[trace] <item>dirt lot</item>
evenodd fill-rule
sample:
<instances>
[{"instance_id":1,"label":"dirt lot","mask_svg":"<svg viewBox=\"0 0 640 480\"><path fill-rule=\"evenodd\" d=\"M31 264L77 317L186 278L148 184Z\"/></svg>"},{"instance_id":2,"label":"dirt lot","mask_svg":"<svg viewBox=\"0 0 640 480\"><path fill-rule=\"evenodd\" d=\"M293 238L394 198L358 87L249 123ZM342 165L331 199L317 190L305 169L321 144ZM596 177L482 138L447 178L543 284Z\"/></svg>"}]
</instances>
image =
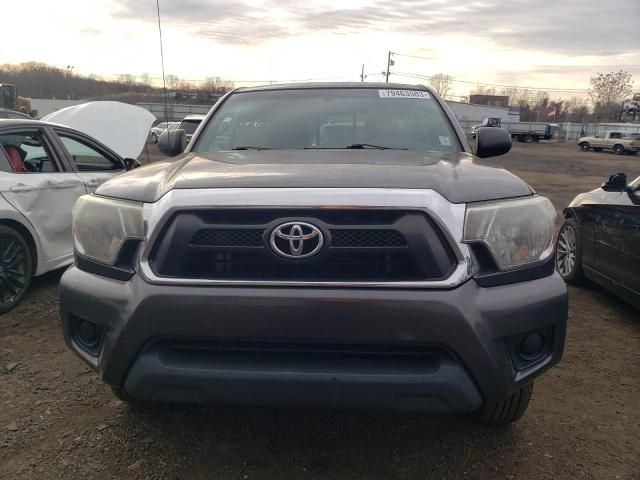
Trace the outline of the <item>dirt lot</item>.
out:
<instances>
[{"instance_id":1,"label":"dirt lot","mask_svg":"<svg viewBox=\"0 0 640 480\"><path fill-rule=\"evenodd\" d=\"M486 429L456 417L246 408L193 408L157 407L150 409L133 409L121 404L84 364L64 348L57 311L57 286L61 273L55 272L37 280L24 302L13 312L0 318L0 479L160 479L297 479L301 478L540 479L639 479L640 471L640 313L598 288L570 288L570 320L564 361L537 382L531 407L520 423L503 429ZM509 155L483 163L502 166L525 178L541 193L550 197L560 211L575 194L597 187L609 174L625 170L630 176L640 175L640 157L622 157L601 153L580 153L575 145L517 144Z\"/></svg>"}]
</instances>

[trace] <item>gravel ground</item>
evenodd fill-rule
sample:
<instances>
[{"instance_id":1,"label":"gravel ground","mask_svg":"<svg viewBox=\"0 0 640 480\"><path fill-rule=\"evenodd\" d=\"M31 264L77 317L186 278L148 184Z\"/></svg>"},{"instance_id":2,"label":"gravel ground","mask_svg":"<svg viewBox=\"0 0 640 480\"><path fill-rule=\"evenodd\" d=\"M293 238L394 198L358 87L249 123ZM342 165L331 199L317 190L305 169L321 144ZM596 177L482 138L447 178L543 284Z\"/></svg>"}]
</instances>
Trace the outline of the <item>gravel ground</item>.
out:
<instances>
[{"instance_id":1,"label":"gravel ground","mask_svg":"<svg viewBox=\"0 0 640 480\"><path fill-rule=\"evenodd\" d=\"M93 372L68 351L63 343L57 309L57 285L62 272L53 272L37 280L20 307L0 318L0 479L272 479L328 478L513 479L640 479L640 313L597 287L570 288L570 317L565 357L561 363L537 381L532 403L525 417L515 425L499 429L486 429L463 418L353 412L216 407L198 408L175 407L131 408L116 400ZM610 174L624 170L631 176L640 175L640 157L620 157L603 153L580 153L575 145L537 144L516 144L510 155L482 162L507 168L526 179L561 210L575 194L595 188ZM158 158L155 147L150 147L151 159Z\"/></svg>"}]
</instances>

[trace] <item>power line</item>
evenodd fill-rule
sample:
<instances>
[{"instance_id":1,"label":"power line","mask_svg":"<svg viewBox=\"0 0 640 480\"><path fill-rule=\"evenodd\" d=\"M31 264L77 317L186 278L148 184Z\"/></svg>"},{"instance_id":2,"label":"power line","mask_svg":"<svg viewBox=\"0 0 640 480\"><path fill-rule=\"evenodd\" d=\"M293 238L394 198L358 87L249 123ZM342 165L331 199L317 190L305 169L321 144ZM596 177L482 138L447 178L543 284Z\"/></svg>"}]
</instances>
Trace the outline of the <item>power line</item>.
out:
<instances>
[{"instance_id":1,"label":"power line","mask_svg":"<svg viewBox=\"0 0 640 480\"><path fill-rule=\"evenodd\" d=\"M640 64L612 64L610 65L533 65L533 67L540 68L609 68L616 67L635 68L639 68Z\"/></svg>"},{"instance_id":2,"label":"power line","mask_svg":"<svg viewBox=\"0 0 640 480\"><path fill-rule=\"evenodd\" d=\"M159 0L156 0L157 12L158 25L160 45L161 60L162 70L162 75L164 98L164 104L165 122L168 122L168 117L167 96L165 76L164 62L163 47L162 33L160 13Z\"/></svg>"},{"instance_id":3,"label":"power line","mask_svg":"<svg viewBox=\"0 0 640 480\"><path fill-rule=\"evenodd\" d=\"M525 90L539 91L575 93L588 93L587 89L552 88L514 85L497 84L480 82L476 82L464 80L459 80L452 78L449 80L454 83L458 83L472 85L506 88L515 88ZM411 78L424 79L429 80L433 77L405 72L394 72L394 74Z\"/></svg>"},{"instance_id":4,"label":"power line","mask_svg":"<svg viewBox=\"0 0 640 480\"><path fill-rule=\"evenodd\" d=\"M406 54L395 52L391 52L392 55L397 56L407 57L412 58L428 60L434 60L434 58L430 57L421 56L417 55Z\"/></svg>"}]
</instances>

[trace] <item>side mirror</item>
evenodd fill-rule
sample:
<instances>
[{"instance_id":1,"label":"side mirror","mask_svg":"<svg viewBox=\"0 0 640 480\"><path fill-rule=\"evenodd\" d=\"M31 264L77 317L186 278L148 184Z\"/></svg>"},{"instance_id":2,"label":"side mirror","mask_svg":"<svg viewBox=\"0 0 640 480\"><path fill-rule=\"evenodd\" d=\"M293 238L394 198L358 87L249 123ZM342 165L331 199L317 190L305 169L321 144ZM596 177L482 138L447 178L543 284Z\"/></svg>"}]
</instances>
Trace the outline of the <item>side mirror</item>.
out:
<instances>
[{"instance_id":1,"label":"side mirror","mask_svg":"<svg viewBox=\"0 0 640 480\"><path fill-rule=\"evenodd\" d=\"M488 127L479 127L476 132L476 156L483 158L493 157L505 154L510 151L512 144L511 135L504 128Z\"/></svg>"},{"instance_id":2,"label":"side mirror","mask_svg":"<svg viewBox=\"0 0 640 480\"><path fill-rule=\"evenodd\" d=\"M603 183L601 187L604 191L611 192L621 192L627 190L627 177L625 173L616 173L618 174L611 175L607 181Z\"/></svg>"},{"instance_id":3,"label":"side mirror","mask_svg":"<svg viewBox=\"0 0 640 480\"><path fill-rule=\"evenodd\" d=\"M160 136L158 140L158 146L161 152L168 156L172 157L178 155L183 152L187 144L185 130L180 129L174 130L170 130L166 129Z\"/></svg>"},{"instance_id":4,"label":"side mirror","mask_svg":"<svg viewBox=\"0 0 640 480\"><path fill-rule=\"evenodd\" d=\"M640 206L640 187L635 188L635 189L631 187L627 187L626 191L633 205Z\"/></svg>"},{"instance_id":5,"label":"side mirror","mask_svg":"<svg viewBox=\"0 0 640 480\"><path fill-rule=\"evenodd\" d=\"M130 158L125 158L124 161L125 170L127 171L140 167L141 165L140 161L138 159Z\"/></svg>"}]
</instances>

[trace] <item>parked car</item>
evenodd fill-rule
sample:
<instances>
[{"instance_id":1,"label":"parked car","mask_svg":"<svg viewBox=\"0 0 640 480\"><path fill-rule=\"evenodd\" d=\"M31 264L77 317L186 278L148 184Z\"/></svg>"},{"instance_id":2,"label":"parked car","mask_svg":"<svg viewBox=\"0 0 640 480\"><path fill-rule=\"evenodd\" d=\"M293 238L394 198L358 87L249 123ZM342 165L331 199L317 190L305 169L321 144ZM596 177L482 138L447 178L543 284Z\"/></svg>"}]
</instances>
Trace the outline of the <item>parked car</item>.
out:
<instances>
[{"instance_id":1,"label":"parked car","mask_svg":"<svg viewBox=\"0 0 640 480\"><path fill-rule=\"evenodd\" d=\"M30 119L32 118L28 115L17 111L11 110L4 108L0 108L0 119Z\"/></svg>"},{"instance_id":2,"label":"parked car","mask_svg":"<svg viewBox=\"0 0 640 480\"><path fill-rule=\"evenodd\" d=\"M171 130L175 130L180 124L180 122L161 122L151 128L150 132L150 136L152 143L157 143L160 136L164 131L168 129Z\"/></svg>"},{"instance_id":3,"label":"parked car","mask_svg":"<svg viewBox=\"0 0 640 480\"><path fill-rule=\"evenodd\" d=\"M137 160L124 159L108 147L88 135L64 126L33 120L18 120L0 119L0 315L16 306L27 290L32 277L70 264L73 260L71 226L73 205L80 196L94 191L102 182L137 165Z\"/></svg>"},{"instance_id":4,"label":"parked car","mask_svg":"<svg viewBox=\"0 0 640 480\"><path fill-rule=\"evenodd\" d=\"M567 287L556 271L553 255L556 211L549 200L535 193L527 183L502 169L478 165L461 128L445 102L429 87L394 84L331 83L241 88L218 101L185 150L185 130L159 138L160 150L179 159L155 163L111 180L79 200L74 212L75 265L66 271L60 283L60 309L66 344L98 372L118 397L126 401L166 401L394 409L433 412L473 412L486 423L500 424L517 420L529 405L534 379L562 358L567 316ZM509 133L499 128L478 128L476 158L505 154L512 147Z\"/></svg>"},{"instance_id":5,"label":"parked car","mask_svg":"<svg viewBox=\"0 0 640 480\"><path fill-rule=\"evenodd\" d=\"M607 131L605 132L599 132L594 136L588 136L579 138L577 142L581 150L586 152L592 149L597 152L599 152L605 149L612 150L615 154L620 155L626 153L634 156L640 149L640 140L637 134L631 134L626 132L614 131Z\"/></svg>"},{"instance_id":6,"label":"parked car","mask_svg":"<svg viewBox=\"0 0 640 480\"><path fill-rule=\"evenodd\" d=\"M179 124L178 129L185 131L186 135L186 139L187 143L190 141L194 133L205 117L205 115L193 114L185 117Z\"/></svg>"},{"instance_id":7,"label":"parked car","mask_svg":"<svg viewBox=\"0 0 640 480\"><path fill-rule=\"evenodd\" d=\"M640 176L628 185L625 173L620 173L610 177L600 188L577 196L564 211L565 221L559 233L556 250L556 262L559 272L566 281L579 284L588 279L611 291L640 309Z\"/></svg>"}]
</instances>

